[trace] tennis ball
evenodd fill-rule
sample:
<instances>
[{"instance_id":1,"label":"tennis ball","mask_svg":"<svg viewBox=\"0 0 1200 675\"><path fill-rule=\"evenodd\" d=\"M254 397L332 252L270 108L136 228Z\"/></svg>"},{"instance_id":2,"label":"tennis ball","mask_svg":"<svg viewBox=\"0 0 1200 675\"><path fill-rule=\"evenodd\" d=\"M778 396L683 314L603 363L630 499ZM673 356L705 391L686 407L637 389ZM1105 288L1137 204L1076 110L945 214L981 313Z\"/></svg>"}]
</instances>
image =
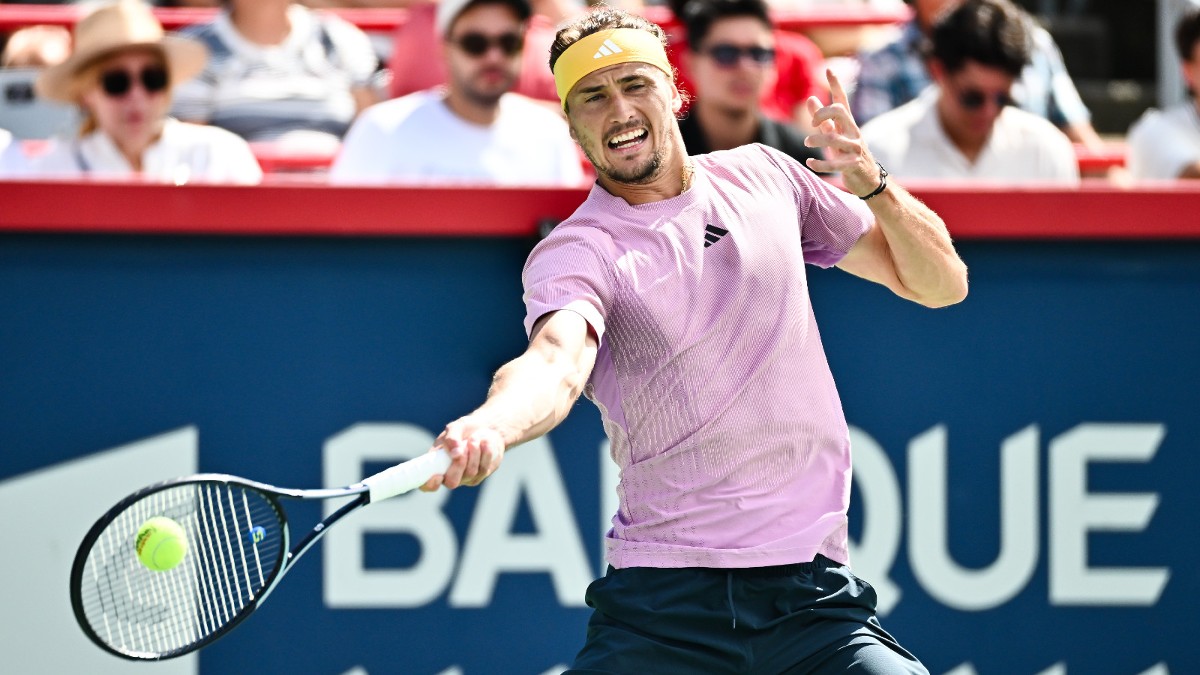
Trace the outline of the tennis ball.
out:
<instances>
[{"instance_id":1,"label":"tennis ball","mask_svg":"<svg viewBox=\"0 0 1200 675\"><path fill-rule=\"evenodd\" d=\"M156 571L167 571L178 565L186 555L188 546L184 529L175 521L167 517L157 516L146 520L138 530L135 542L138 560L147 568Z\"/></svg>"}]
</instances>

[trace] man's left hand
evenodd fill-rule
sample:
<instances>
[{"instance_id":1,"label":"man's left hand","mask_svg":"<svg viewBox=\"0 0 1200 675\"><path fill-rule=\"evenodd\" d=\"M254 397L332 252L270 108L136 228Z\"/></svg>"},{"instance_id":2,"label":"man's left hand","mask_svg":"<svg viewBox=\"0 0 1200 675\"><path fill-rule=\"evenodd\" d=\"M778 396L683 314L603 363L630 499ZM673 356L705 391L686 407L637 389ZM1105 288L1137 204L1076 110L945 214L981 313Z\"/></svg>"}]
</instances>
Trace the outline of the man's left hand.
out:
<instances>
[{"instance_id":1,"label":"man's left hand","mask_svg":"<svg viewBox=\"0 0 1200 675\"><path fill-rule=\"evenodd\" d=\"M848 98L840 82L830 69L826 73L832 98L831 105L825 106L815 97L811 97L806 101L815 131L806 138L806 146L822 149L825 159L807 159L807 165L816 172L841 173L846 189L858 196L868 195L879 186L881 179L879 168L871 154L850 111Z\"/></svg>"}]
</instances>

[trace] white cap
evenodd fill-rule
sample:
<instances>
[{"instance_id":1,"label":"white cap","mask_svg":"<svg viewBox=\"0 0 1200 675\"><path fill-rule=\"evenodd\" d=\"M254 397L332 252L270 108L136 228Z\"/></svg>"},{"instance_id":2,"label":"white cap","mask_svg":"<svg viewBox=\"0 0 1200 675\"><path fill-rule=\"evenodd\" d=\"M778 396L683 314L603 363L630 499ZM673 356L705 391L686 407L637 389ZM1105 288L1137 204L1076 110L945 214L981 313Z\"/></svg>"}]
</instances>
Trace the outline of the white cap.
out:
<instances>
[{"instance_id":1,"label":"white cap","mask_svg":"<svg viewBox=\"0 0 1200 675\"><path fill-rule=\"evenodd\" d=\"M435 24L438 35L443 36L447 33L452 23L469 5L489 3L506 4L513 8L522 22L526 21L532 14L532 10L528 0L438 0L436 11Z\"/></svg>"}]
</instances>

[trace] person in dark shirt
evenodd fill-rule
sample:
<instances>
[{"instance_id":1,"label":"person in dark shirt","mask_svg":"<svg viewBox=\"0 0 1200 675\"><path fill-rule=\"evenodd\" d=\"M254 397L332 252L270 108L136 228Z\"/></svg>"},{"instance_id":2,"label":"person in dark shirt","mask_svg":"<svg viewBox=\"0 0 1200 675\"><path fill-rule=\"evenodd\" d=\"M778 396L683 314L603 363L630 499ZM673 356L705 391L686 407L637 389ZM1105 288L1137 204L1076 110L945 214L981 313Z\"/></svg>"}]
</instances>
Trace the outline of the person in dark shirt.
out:
<instances>
[{"instance_id":1,"label":"person in dark shirt","mask_svg":"<svg viewBox=\"0 0 1200 675\"><path fill-rule=\"evenodd\" d=\"M737 147L756 142L778 149L803 163L806 158L821 159L821 152L804 144L805 137L797 129L766 116L759 106L763 93L776 82L775 41L768 8L763 0L690 0L684 8L682 18L688 36L688 50L683 56L691 77L695 100L679 124L688 154L693 155Z\"/></svg>"}]
</instances>

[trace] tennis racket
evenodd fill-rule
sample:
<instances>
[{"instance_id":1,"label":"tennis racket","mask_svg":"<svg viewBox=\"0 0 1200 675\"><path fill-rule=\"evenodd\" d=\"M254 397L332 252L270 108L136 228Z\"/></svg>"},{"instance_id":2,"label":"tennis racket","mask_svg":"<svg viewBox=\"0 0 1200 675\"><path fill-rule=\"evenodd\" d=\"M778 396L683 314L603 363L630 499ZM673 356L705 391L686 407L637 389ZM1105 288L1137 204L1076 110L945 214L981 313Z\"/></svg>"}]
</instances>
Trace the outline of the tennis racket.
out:
<instances>
[{"instance_id":1,"label":"tennis racket","mask_svg":"<svg viewBox=\"0 0 1200 675\"><path fill-rule=\"evenodd\" d=\"M100 647L120 657L136 660L165 660L200 649L228 633L260 606L290 568L332 525L360 507L411 491L449 467L450 457L441 449L387 469L349 487L306 490L281 488L224 474L199 474L151 485L130 495L111 508L87 533L75 556L70 579L71 602L76 617L85 634ZM154 516L166 516L180 524L187 536L187 552L182 562L168 571L155 571L143 566L136 555L135 538L142 523ZM288 521L280 499L327 499L355 497L319 523L291 548Z\"/></svg>"}]
</instances>

